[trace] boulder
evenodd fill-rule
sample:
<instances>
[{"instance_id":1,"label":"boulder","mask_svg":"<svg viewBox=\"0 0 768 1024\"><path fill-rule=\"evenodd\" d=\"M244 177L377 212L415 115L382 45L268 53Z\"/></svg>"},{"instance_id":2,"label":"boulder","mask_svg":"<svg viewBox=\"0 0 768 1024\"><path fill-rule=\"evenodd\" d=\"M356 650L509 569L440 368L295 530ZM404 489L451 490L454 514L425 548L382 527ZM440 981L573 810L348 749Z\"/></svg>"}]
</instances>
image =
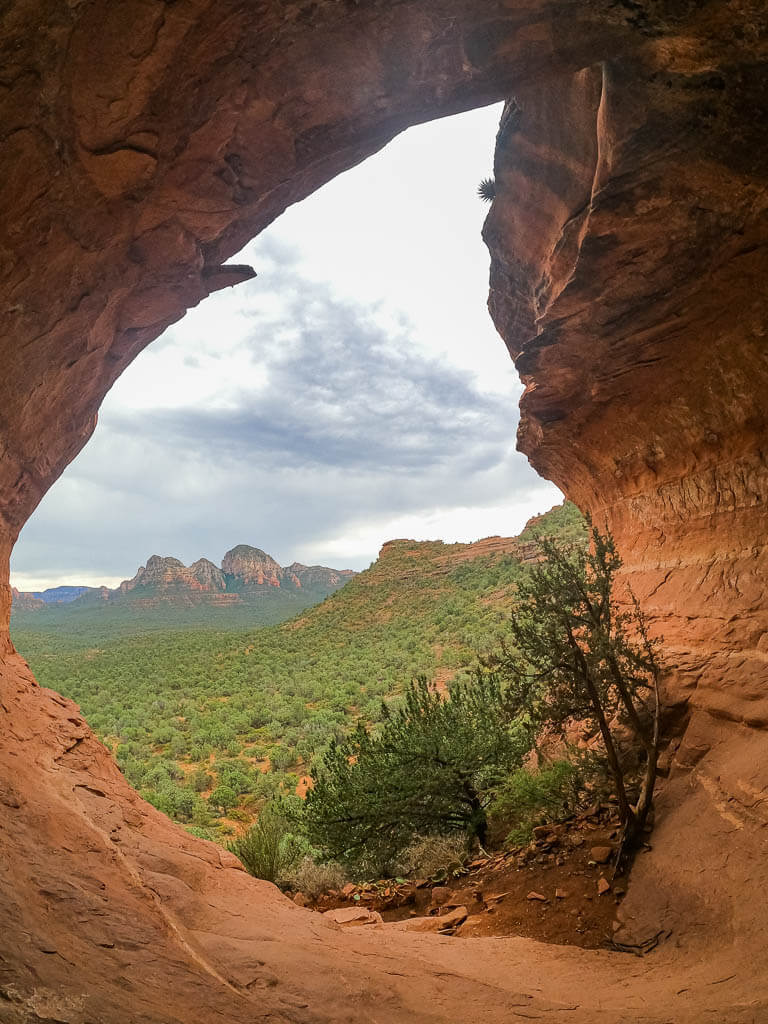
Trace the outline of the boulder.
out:
<instances>
[{"instance_id":1,"label":"boulder","mask_svg":"<svg viewBox=\"0 0 768 1024\"><path fill-rule=\"evenodd\" d=\"M468 918L468 909L464 906L456 908L445 914L439 916L417 917L389 925L390 928L405 931L428 932L440 933L454 929L463 923Z\"/></svg>"},{"instance_id":2,"label":"boulder","mask_svg":"<svg viewBox=\"0 0 768 1024\"><path fill-rule=\"evenodd\" d=\"M335 924L342 926L351 927L374 925L381 925L383 921L381 916L378 912L369 910L363 907L343 907L324 912L323 917Z\"/></svg>"}]
</instances>

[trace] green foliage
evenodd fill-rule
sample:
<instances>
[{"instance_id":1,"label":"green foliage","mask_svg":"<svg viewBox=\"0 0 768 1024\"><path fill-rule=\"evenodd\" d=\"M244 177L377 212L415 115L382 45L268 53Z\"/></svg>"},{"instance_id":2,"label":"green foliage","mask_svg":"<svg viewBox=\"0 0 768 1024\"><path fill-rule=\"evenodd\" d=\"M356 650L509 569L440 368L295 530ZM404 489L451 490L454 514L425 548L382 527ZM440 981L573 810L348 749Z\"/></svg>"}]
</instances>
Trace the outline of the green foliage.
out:
<instances>
[{"instance_id":1,"label":"green foliage","mask_svg":"<svg viewBox=\"0 0 768 1024\"><path fill-rule=\"evenodd\" d=\"M497 660L495 667L509 676L518 700L531 709L533 721L562 731L572 720L586 721L601 735L628 839L635 840L650 807L655 779L659 729L659 670L654 646L649 639L645 619L632 594L629 609L620 610L613 599L617 574L622 564L612 537L591 526L591 548L561 544L550 538L539 539L543 559L518 585L518 606L511 622L511 632L517 649ZM612 722L617 720L631 731L644 752L648 766L636 808L629 801L621 749Z\"/></svg>"},{"instance_id":2,"label":"green foliage","mask_svg":"<svg viewBox=\"0 0 768 1024\"><path fill-rule=\"evenodd\" d=\"M237 794L231 786L225 785L219 785L214 789L209 798L209 802L213 807L225 812L233 808L237 805Z\"/></svg>"},{"instance_id":3,"label":"green foliage","mask_svg":"<svg viewBox=\"0 0 768 1024\"><path fill-rule=\"evenodd\" d=\"M292 834L285 814L285 810L280 804L272 803L264 806L254 824L245 835L228 844L228 849L238 857L251 875L275 883L279 882L306 853L306 845L296 836Z\"/></svg>"},{"instance_id":4,"label":"green foliage","mask_svg":"<svg viewBox=\"0 0 768 1024\"><path fill-rule=\"evenodd\" d=\"M515 717L518 710L494 675L478 672L471 681L454 683L448 699L431 690L424 676L411 684L398 706L382 706L382 726L373 732L361 724L348 740L333 741L313 775L314 787L307 795L303 823L311 843L320 849L324 857L375 875L390 870L401 853L417 835L434 832L457 832L484 842L487 824L485 810L492 790L510 771L518 767L531 745L531 731Z\"/></svg>"},{"instance_id":5,"label":"green foliage","mask_svg":"<svg viewBox=\"0 0 768 1024\"><path fill-rule=\"evenodd\" d=\"M494 832L504 836L510 842L516 845L527 843L532 837L532 829L537 825L559 819L575 809L582 786L582 780L578 765L574 761L560 760L543 766L538 770L532 770L522 767L513 772L498 789L488 810L489 819Z\"/></svg>"},{"instance_id":6,"label":"green foliage","mask_svg":"<svg viewBox=\"0 0 768 1024\"><path fill-rule=\"evenodd\" d=\"M496 195L496 186L495 181L491 178L486 178L480 181L477 192L480 198L486 202L492 202Z\"/></svg>"},{"instance_id":7,"label":"green foliage","mask_svg":"<svg viewBox=\"0 0 768 1024\"><path fill-rule=\"evenodd\" d=\"M218 835L216 817L241 810L252 821L262 801L291 791L334 737L342 740L358 722L379 723L382 701L402 692L403 682L421 674L447 682L470 679L477 652L497 650L504 637L517 586L528 572L514 552L473 555L468 544L394 541L377 562L328 598L289 622L257 629L279 606L267 599L264 614L256 623L254 608L190 609L188 615L160 607L147 610L88 608L64 616L60 609L12 616L13 639L43 684L75 700L96 732L114 752L125 777L163 811L181 822L202 822ZM559 537L584 537L583 518L568 502L539 520ZM224 807L211 797L222 784L235 793L236 804ZM200 798L191 811L186 790ZM524 545L531 539L528 530L520 537Z\"/></svg>"}]
</instances>

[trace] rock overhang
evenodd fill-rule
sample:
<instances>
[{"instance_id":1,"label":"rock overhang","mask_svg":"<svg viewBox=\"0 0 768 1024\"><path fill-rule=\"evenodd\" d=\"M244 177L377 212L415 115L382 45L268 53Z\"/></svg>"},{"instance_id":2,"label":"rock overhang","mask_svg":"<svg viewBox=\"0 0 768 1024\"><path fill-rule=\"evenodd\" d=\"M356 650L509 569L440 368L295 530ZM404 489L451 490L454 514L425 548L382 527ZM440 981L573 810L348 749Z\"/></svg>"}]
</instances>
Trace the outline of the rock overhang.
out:
<instances>
[{"instance_id":1,"label":"rock overhang","mask_svg":"<svg viewBox=\"0 0 768 1024\"><path fill-rule=\"evenodd\" d=\"M519 443L539 470L614 526L634 585L650 607L678 668L673 697L697 708L680 763L703 780L694 802L668 814L689 829L752 786L766 714L766 341L766 89L768 16L762 3L636 3L440 0L261 3L70 3L21 0L0 21L3 120L0 285L6 312L0 390L0 565L37 502L90 435L101 398L132 357L213 288L247 278L249 270L226 261L285 208L413 123L511 96L496 154L497 195L485 231L493 255L491 311L527 383ZM37 689L4 634L2 791L8 814L1 844L15 866L3 887L7 1019L120 1019L138 1005L147 1020L167 1020L168 985L178 993L174 1011L181 1020L252 1019L253 995L274 1020L356 1019L324 979L347 969L363 1014L375 1005L385 1021L461 1014L460 994L472 997L464 1018L507 1019L514 999L485 968L423 946L391 949L349 968L334 940L264 887L249 881L137 800L70 704ZM427 985L429 1012L387 973L392 954L401 965L416 955L430 972L453 971L453 981ZM643 888L669 903L704 904L661 852L659 876ZM596 963L551 960L528 949L522 960L556 987ZM622 977L600 967L607 1022L621 1020ZM726 882L706 910L714 922L726 920ZM578 1020L563 999L541 1006L554 1019ZM728 934L757 934L744 908ZM661 1021L675 992L655 988ZM152 946L165 974L150 970L142 949ZM585 1004L582 1020L596 1020L597 1004ZM743 819L739 845L752 850ZM11 605L6 577L0 613ZM307 976L293 979L298 954ZM54 856L63 835L68 859ZM275 943L295 927L295 943ZM73 978L72 963L94 973ZM245 904L259 919L240 921ZM736 997L725 1013L739 1020ZM764 999L764 979L750 993Z\"/></svg>"}]
</instances>

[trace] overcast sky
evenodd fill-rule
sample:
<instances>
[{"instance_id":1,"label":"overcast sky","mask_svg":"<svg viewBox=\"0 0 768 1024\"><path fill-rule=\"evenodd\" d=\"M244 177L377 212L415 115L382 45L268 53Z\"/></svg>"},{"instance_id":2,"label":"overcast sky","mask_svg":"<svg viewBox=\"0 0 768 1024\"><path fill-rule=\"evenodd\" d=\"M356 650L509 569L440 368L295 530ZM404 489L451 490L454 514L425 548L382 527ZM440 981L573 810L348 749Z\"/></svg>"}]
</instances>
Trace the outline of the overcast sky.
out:
<instances>
[{"instance_id":1,"label":"overcast sky","mask_svg":"<svg viewBox=\"0 0 768 1024\"><path fill-rule=\"evenodd\" d=\"M514 447L521 388L508 355L487 314L488 255L479 235L487 208L476 196L478 181L490 174L499 107L493 107L411 129L382 151L288 211L236 259L255 266L256 280L212 296L150 346L125 372L103 403L95 436L46 497L20 536L12 561L12 583L24 590L71 583L116 585L154 553L179 557L187 564L204 555L217 563L238 542L262 547L284 565L294 560L361 569L374 560L383 541L396 537L468 541L519 532L527 518L562 500L554 486L539 479Z\"/></svg>"}]
</instances>

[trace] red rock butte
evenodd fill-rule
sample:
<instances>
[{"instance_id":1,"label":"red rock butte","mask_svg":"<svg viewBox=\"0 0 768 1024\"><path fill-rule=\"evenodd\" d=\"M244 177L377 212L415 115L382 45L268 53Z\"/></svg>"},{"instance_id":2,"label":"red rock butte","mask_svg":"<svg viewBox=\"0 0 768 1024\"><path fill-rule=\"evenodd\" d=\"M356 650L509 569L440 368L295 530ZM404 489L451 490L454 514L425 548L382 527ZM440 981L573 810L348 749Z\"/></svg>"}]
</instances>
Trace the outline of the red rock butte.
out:
<instances>
[{"instance_id":1,"label":"red rock butte","mask_svg":"<svg viewBox=\"0 0 768 1024\"><path fill-rule=\"evenodd\" d=\"M309 0L120 0L18 0L0 13L0 288L3 316L0 434L0 650L0 1020L84 1022L508 1022L521 1018L583 1024L752 1023L768 1020L765 899L768 772L767 450L768 10L763 0ZM497 939L460 940L374 928L351 933L287 902L272 886L249 878L224 851L190 836L139 800L70 702L38 687L8 638L8 555L24 522L91 433L101 398L139 351L209 293L252 276L227 260L285 209L416 122L507 99L497 142L494 199L483 231L492 255L490 310L526 384L518 444L537 469L617 534L630 580L650 610L673 666L667 697L674 755L659 802L652 850L639 857L622 911L621 941L661 940L646 959Z\"/></svg>"}]
</instances>

